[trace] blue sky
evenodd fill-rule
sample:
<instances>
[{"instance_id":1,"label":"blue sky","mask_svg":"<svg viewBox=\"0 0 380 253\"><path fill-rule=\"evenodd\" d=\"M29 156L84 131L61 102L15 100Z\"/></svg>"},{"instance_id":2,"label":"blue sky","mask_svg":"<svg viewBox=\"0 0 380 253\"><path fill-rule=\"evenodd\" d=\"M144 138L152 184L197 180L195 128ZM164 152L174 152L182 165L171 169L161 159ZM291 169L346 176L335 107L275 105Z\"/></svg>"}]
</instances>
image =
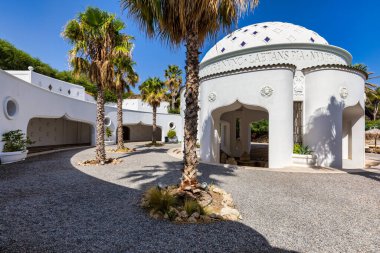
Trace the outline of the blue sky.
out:
<instances>
[{"instance_id":1,"label":"blue sky","mask_svg":"<svg viewBox=\"0 0 380 253\"><path fill-rule=\"evenodd\" d=\"M69 1L47 0L1 0L0 31L0 38L7 40L19 48L49 64L59 70L65 70L69 68L67 60L67 53L70 48L69 44L61 38L60 34L67 21L75 17L77 13L83 11L88 6L94 6L113 13L126 22L127 26L125 32L135 37L135 45L134 57L137 64L136 68L142 81L151 76L157 76L163 78L163 70L170 64L177 64L183 68L185 64L185 52L183 47L173 49L156 39L148 39L132 19L128 18L128 13L121 11L119 0L81 0ZM359 2L352 0L293 0L289 1L279 0L261 0L260 4L254 12L240 19L238 27L246 26L253 23L269 21L278 21L294 23L315 31L325 38L331 44L344 48L352 54L354 63L364 63L369 66L369 70L380 75L380 23L379 19L380 11L380 0L364 0ZM214 43L226 34L219 34L217 38L207 41L203 48L201 58ZM380 79L376 79L375 83L380 84Z\"/></svg>"}]
</instances>

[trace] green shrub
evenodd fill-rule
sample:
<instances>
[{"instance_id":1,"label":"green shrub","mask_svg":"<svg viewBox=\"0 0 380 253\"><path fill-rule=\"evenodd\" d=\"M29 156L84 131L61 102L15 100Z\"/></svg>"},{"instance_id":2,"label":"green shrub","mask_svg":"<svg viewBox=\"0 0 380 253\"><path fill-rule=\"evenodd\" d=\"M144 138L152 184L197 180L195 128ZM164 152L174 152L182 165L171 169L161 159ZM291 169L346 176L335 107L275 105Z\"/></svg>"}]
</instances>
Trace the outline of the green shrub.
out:
<instances>
[{"instance_id":1,"label":"green shrub","mask_svg":"<svg viewBox=\"0 0 380 253\"><path fill-rule=\"evenodd\" d=\"M300 144L294 144L293 153L296 154L309 155L313 153L313 151L307 146L303 146Z\"/></svg>"},{"instance_id":2,"label":"green shrub","mask_svg":"<svg viewBox=\"0 0 380 253\"><path fill-rule=\"evenodd\" d=\"M170 139L174 138L175 136L176 138L176 131L174 130L169 130L167 134L167 137Z\"/></svg>"},{"instance_id":3,"label":"green shrub","mask_svg":"<svg viewBox=\"0 0 380 253\"><path fill-rule=\"evenodd\" d=\"M196 212L197 212L202 215L206 213L205 212L203 208L197 201L193 200L186 199L184 205L184 210L188 213L186 214L190 215Z\"/></svg>"},{"instance_id":4,"label":"green shrub","mask_svg":"<svg viewBox=\"0 0 380 253\"><path fill-rule=\"evenodd\" d=\"M366 121L365 124L365 130L376 129L380 129L380 120L375 120L373 121Z\"/></svg>"},{"instance_id":5,"label":"green shrub","mask_svg":"<svg viewBox=\"0 0 380 253\"><path fill-rule=\"evenodd\" d=\"M107 139L108 137L109 139L112 135L112 132L110 128L108 127L106 127L106 131L105 131Z\"/></svg>"},{"instance_id":6,"label":"green shrub","mask_svg":"<svg viewBox=\"0 0 380 253\"><path fill-rule=\"evenodd\" d=\"M10 131L2 135L2 141L5 142L3 149L3 152L9 152L22 151L26 150L27 145L29 145L33 143L28 137L25 137L25 134L20 130L13 130L15 131Z\"/></svg>"},{"instance_id":7,"label":"green shrub","mask_svg":"<svg viewBox=\"0 0 380 253\"><path fill-rule=\"evenodd\" d=\"M169 108L168 111L168 113L173 114L180 114L180 108Z\"/></svg>"},{"instance_id":8,"label":"green shrub","mask_svg":"<svg viewBox=\"0 0 380 253\"><path fill-rule=\"evenodd\" d=\"M265 119L255 122L251 123L251 132L257 134L255 135L260 136L268 134L269 128L269 121Z\"/></svg>"},{"instance_id":9,"label":"green shrub","mask_svg":"<svg viewBox=\"0 0 380 253\"><path fill-rule=\"evenodd\" d=\"M153 188L149 189L146 195L146 199L149 208L154 210L156 211L160 211L163 213L168 213L168 215L172 215L170 214L169 213L170 207L174 207L177 202L177 198L171 194L166 190L162 190L155 187Z\"/></svg>"}]
</instances>

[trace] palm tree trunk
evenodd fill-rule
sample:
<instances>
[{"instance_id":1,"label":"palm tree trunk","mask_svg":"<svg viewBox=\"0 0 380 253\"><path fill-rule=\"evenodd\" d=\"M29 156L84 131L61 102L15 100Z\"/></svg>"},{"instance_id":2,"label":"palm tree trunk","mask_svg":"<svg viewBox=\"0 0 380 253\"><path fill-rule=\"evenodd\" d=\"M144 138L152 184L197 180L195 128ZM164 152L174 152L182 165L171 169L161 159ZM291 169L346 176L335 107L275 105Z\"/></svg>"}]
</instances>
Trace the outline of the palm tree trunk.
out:
<instances>
[{"instance_id":1,"label":"palm tree trunk","mask_svg":"<svg viewBox=\"0 0 380 253\"><path fill-rule=\"evenodd\" d=\"M186 39L186 87L185 98L186 104L185 115L184 138L184 166L181 183L181 189L194 188L197 186L197 172L198 160L196 152L198 118L199 104L198 106L199 87L199 47L198 34L195 32L191 32Z\"/></svg>"},{"instance_id":2,"label":"palm tree trunk","mask_svg":"<svg viewBox=\"0 0 380 253\"><path fill-rule=\"evenodd\" d=\"M104 140L105 136L104 119L104 92L103 88L100 86L98 87L97 100L97 107L96 128L97 132L96 141L96 159L98 163L103 164L105 163L106 157Z\"/></svg>"},{"instance_id":3,"label":"palm tree trunk","mask_svg":"<svg viewBox=\"0 0 380 253\"><path fill-rule=\"evenodd\" d=\"M380 103L375 103L374 105L373 116L373 120L376 120L377 118L378 111L379 109L379 105Z\"/></svg>"},{"instance_id":4,"label":"palm tree trunk","mask_svg":"<svg viewBox=\"0 0 380 253\"><path fill-rule=\"evenodd\" d=\"M171 101L171 109L174 110L175 106L175 96L172 96Z\"/></svg>"},{"instance_id":5,"label":"palm tree trunk","mask_svg":"<svg viewBox=\"0 0 380 253\"><path fill-rule=\"evenodd\" d=\"M117 92L117 133L117 149L124 149L123 126L123 117L122 104L123 98L122 89L119 89Z\"/></svg>"},{"instance_id":6,"label":"palm tree trunk","mask_svg":"<svg viewBox=\"0 0 380 253\"><path fill-rule=\"evenodd\" d=\"M153 124L152 139L152 143L155 144L156 144L156 131L157 127L156 124L156 120L157 106L155 105L153 105Z\"/></svg>"}]
</instances>

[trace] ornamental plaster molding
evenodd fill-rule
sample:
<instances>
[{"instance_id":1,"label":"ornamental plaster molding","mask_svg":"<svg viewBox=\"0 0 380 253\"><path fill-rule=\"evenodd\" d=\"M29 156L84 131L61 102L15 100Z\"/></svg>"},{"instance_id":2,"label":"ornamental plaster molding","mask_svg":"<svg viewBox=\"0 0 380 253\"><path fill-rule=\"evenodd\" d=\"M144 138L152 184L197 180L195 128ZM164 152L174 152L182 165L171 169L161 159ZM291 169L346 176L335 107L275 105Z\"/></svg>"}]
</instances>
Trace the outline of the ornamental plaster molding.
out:
<instances>
[{"instance_id":1,"label":"ornamental plaster molding","mask_svg":"<svg viewBox=\"0 0 380 253\"><path fill-rule=\"evenodd\" d=\"M200 80L202 82L208 80L225 76L228 76L234 74L238 74L252 72L262 70L266 70L283 69L287 69L293 72L295 72L296 68L296 66L292 64L273 64L269 65L263 65L250 67L237 69L235 70L228 71L217 73L210 75L201 77Z\"/></svg>"},{"instance_id":2,"label":"ornamental plaster molding","mask_svg":"<svg viewBox=\"0 0 380 253\"><path fill-rule=\"evenodd\" d=\"M343 70L343 71L359 75L366 80L368 79L368 75L367 73L363 71L358 69L351 66L338 64L323 64L325 65L320 65L312 67L302 69L303 74L306 75L313 72L321 70Z\"/></svg>"},{"instance_id":3,"label":"ornamental plaster molding","mask_svg":"<svg viewBox=\"0 0 380 253\"><path fill-rule=\"evenodd\" d=\"M211 92L208 97L209 102L214 102L216 99L216 94L213 92Z\"/></svg>"},{"instance_id":4,"label":"ornamental plaster molding","mask_svg":"<svg viewBox=\"0 0 380 253\"><path fill-rule=\"evenodd\" d=\"M346 99L348 97L349 93L347 88L345 87L341 87L339 92L340 96L342 99Z\"/></svg>"},{"instance_id":5,"label":"ornamental plaster molding","mask_svg":"<svg viewBox=\"0 0 380 253\"><path fill-rule=\"evenodd\" d=\"M261 96L266 97L270 97L273 93L274 92L273 88L267 85L263 87L262 87L260 91L261 95Z\"/></svg>"}]
</instances>

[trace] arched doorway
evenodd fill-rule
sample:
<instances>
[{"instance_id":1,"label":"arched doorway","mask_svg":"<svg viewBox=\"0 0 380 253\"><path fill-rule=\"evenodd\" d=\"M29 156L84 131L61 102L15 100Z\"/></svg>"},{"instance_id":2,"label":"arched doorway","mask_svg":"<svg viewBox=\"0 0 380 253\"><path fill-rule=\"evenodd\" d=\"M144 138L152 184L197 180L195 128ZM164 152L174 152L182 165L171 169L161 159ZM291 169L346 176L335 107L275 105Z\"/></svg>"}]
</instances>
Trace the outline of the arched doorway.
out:
<instances>
[{"instance_id":1,"label":"arched doorway","mask_svg":"<svg viewBox=\"0 0 380 253\"><path fill-rule=\"evenodd\" d=\"M269 115L266 109L256 106L245 105L238 102L228 106L216 109L212 114L219 147L217 151L219 151L218 161L221 163L235 164L247 166L264 167L268 167L269 147L268 143L269 137L269 129L268 125L269 119ZM266 141L258 141L264 135L260 131L260 137L258 132L252 130L253 126L259 124L266 124ZM252 135L254 131L256 135Z\"/></svg>"},{"instance_id":2,"label":"arched doorway","mask_svg":"<svg viewBox=\"0 0 380 253\"><path fill-rule=\"evenodd\" d=\"M355 106L351 106L344 109L342 115L342 152L343 168L362 168L364 165L365 158L362 151L365 147L365 141L363 133L365 122L364 115L364 111L360 104L356 104Z\"/></svg>"},{"instance_id":3,"label":"arched doorway","mask_svg":"<svg viewBox=\"0 0 380 253\"><path fill-rule=\"evenodd\" d=\"M124 125L123 128L124 140L127 141L133 141L137 142L142 141L151 141L152 139L153 128L152 125L147 125L140 123L138 124L132 124ZM162 141L162 131L161 127L157 126L156 134L155 139L158 141Z\"/></svg>"},{"instance_id":4,"label":"arched doorway","mask_svg":"<svg viewBox=\"0 0 380 253\"><path fill-rule=\"evenodd\" d=\"M82 122L70 120L65 117L60 118L33 118L28 122L27 131L27 135L33 142L28 148L29 152L32 153L39 152L47 150L57 149L65 147L78 146L90 146L93 132L93 128L90 124Z\"/></svg>"}]
</instances>

